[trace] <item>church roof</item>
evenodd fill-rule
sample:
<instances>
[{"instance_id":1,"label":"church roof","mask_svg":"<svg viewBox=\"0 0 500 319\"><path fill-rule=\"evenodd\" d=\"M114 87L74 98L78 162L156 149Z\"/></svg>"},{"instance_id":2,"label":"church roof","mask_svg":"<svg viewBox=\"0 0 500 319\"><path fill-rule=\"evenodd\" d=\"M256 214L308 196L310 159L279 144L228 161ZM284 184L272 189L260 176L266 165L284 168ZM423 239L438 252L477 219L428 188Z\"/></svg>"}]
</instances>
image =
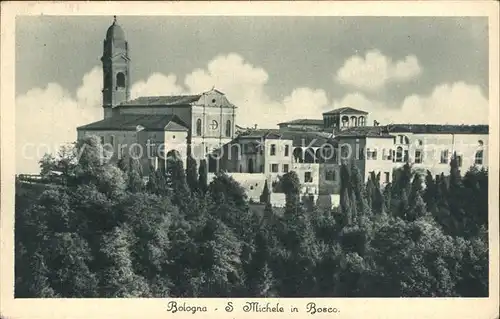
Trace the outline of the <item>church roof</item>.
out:
<instances>
[{"instance_id":1,"label":"church roof","mask_svg":"<svg viewBox=\"0 0 500 319\"><path fill-rule=\"evenodd\" d=\"M165 130L172 131L187 131L188 129L186 124L179 118L175 115L152 115L130 114L122 114L114 116L102 120L78 127L77 130L106 130L129 131L136 131L138 126L142 127L147 131L161 131Z\"/></svg>"},{"instance_id":2,"label":"church roof","mask_svg":"<svg viewBox=\"0 0 500 319\"><path fill-rule=\"evenodd\" d=\"M361 114L365 115L369 113L366 112L361 110L359 110L349 107L344 107L336 109L323 113L323 115L327 115L342 114L346 113L351 114Z\"/></svg>"},{"instance_id":3,"label":"church roof","mask_svg":"<svg viewBox=\"0 0 500 319\"><path fill-rule=\"evenodd\" d=\"M196 95L183 95L161 96L149 96L139 97L135 99L121 103L121 104L117 106L179 106L188 105L199 100L201 96L200 93Z\"/></svg>"}]
</instances>

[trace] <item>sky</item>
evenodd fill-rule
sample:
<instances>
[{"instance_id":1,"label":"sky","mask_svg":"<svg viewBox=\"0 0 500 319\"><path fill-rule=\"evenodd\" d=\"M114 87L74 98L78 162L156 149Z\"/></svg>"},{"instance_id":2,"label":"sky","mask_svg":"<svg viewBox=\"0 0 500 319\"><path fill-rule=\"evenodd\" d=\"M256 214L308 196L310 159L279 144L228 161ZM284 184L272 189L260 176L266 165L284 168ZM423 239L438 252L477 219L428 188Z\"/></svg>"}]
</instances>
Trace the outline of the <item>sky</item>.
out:
<instances>
[{"instance_id":1,"label":"sky","mask_svg":"<svg viewBox=\"0 0 500 319\"><path fill-rule=\"evenodd\" d=\"M376 120L381 123L488 124L488 18L432 17L242 17L120 16L116 19L124 31L129 45L131 61L131 97L176 94L201 93L214 87L223 92L238 108L236 125L275 128L277 123L298 118L321 118L322 113L335 108L347 106L367 111L369 124ZM77 126L102 119L102 73L100 61L106 29L112 24L113 16L25 16L16 18L16 158L18 174L38 172L38 159L46 152L54 152L61 144L75 141Z\"/></svg>"}]
</instances>

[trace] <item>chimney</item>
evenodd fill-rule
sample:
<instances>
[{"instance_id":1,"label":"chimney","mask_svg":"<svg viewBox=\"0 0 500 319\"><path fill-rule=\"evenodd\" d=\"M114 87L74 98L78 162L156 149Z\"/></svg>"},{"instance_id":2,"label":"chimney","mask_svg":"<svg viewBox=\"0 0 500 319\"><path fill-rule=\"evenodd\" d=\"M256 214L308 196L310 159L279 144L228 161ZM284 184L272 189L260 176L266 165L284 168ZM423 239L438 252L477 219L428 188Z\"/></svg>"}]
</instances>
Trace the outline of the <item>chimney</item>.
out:
<instances>
[{"instance_id":1,"label":"chimney","mask_svg":"<svg viewBox=\"0 0 500 319\"><path fill-rule=\"evenodd\" d=\"M254 124L254 129L257 129L257 124Z\"/></svg>"},{"instance_id":2,"label":"chimney","mask_svg":"<svg viewBox=\"0 0 500 319\"><path fill-rule=\"evenodd\" d=\"M373 125L375 126L379 126L380 123L375 120L374 119Z\"/></svg>"}]
</instances>

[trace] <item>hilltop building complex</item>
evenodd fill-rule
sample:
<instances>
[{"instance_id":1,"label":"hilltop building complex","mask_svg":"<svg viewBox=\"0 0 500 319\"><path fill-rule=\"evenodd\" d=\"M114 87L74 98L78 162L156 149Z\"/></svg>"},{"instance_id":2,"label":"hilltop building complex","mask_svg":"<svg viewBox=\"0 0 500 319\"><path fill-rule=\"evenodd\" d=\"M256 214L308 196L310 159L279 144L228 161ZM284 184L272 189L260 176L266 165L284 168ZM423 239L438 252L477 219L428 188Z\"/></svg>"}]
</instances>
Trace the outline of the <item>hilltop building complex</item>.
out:
<instances>
[{"instance_id":1,"label":"hilltop building complex","mask_svg":"<svg viewBox=\"0 0 500 319\"><path fill-rule=\"evenodd\" d=\"M185 163L189 153L198 161L205 159L211 174L221 171L231 174L246 190L250 198L258 201L266 181L272 190L271 199L274 205L283 205L284 197L277 188L279 177L290 171L295 171L299 177L303 195L314 196L321 204L332 205L337 204L340 185L339 171L341 160L354 162L365 181L372 172L380 175L380 182L384 185L391 181L393 169L410 162L415 169L428 170L434 175L449 172L449 162L454 153L458 156L459 165L465 170L472 166L488 166L488 125L444 125L400 124L382 125L376 121L368 125L369 113L348 107L339 108L322 114L322 119L299 119L279 124L277 129L243 128L234 125L237 121L237 107L231 103L223 93L215 89L193 95L171 96L149 96L130 99L130 73L131 59L128 53L129 48L123 30L115 20L107 31L103 46L102 64L103 68L103 88L102 92L103 120L78 127L78 138L90 135L100 136L102 142L112 146L116 157L124 156L128 149L121 146L140 145L143 151L151 148L151 152L143 152L141 159L145 175L153 167L164 165L162 158L175 150Z\"/></svg>"}]
</instances>

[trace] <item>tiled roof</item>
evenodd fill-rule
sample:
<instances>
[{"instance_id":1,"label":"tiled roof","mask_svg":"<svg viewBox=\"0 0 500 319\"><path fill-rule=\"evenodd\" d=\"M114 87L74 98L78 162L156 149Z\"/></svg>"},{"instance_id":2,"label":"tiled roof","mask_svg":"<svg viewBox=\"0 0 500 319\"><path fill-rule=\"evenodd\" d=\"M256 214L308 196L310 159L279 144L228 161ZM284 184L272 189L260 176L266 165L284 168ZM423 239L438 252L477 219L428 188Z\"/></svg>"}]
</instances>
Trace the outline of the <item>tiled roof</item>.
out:
<instances>
[{"instance_id":1,"label":"tiled roof","mask_svg":"<svg viewBox=\"0 0 500 319\"><path fill-rule=\"evenodd\" d=\"M344 130L337 133L335 137L375 137L390 138L394 137L388 133L386 128L382 126L365 126L363 127L358 127L348 128Z\"/></svg>"},{"instance_id":2,"label":"tiled roof","mask_svg":"<svg viewBox=\"0 0 500 319\"><path fill-rule=\"evenodd\" d=\"M187 127L184 126L173 121L170 121L164 128L165 131L189 131Z\"/></svg>"},{"instance_id":3,"label":"tiled roof","mask_svg":"<svg viewBox=\"0 0 500 319\"><path fill-rule=\"evenodd\" d=\"M409 132L419 134L489 134L489 125L449 125L427 124L392 124L386 126L388 130L393 133L400 132Z\"/></svg>"},{"instance_id":4,"label":"tiled roof","mask_svg":"<svg viewBox=\"0 0 500 319\"><path fill-rule=\"evenodd\" d=\"M135 99L125 102L117 106L165 106L167 105L174 106L191 105L189 104L199 100L201 96L200 94L196 95L185 95L163 96L151 96L139 97Z\"/></svg>"},{"instance_id":5,"label":"tiled roof","mask_svg":"<svg viewBox=\"0 0 500 319\"><path fill-rule=\"evenodd\" d=\"M361 114L365 115L368 114L367 112L360 110L355 109L350 107L344 107L336 109L323 113L323 115L341 114L345 113L354 114Z\"/></svg>"},{"instance_id":6,"label":"tiled roof","mask_svg":"<svg viewBox=\"0 0 500 319\"><path fill-rule=\"evenodd\" d=\"M324 123L322 119L296 119L291 121L279 123L278 125L292 124L305 125L323 125L323 123Z\"/></svg>"},{"instance_id":7,"label":"tiled roof","mask_svg":"<svg viewBox=\"0 0 500 319\"><path fill-rule=\"evenodd\" d=\"M326 134L322 132L299 131L289 130L267 129L251 129L241 134L236 138L235 142L241 139L273 139L292 140L293 146L304 146L319 147L327 143L331 143L334 141L330 138L330 134Z\"/></svg>"},{"instance_id":8,"label":"tiled roof","mask_svg":"<svg viewBox=\"0 0 500 319\"><path fill-rule=\"evenodd\" d=\"M78 127L77 130L112 130L135 131L138 126L142 126L145 130L151 130L155 131L168 129L169 130L179 131L182 128L187 131L187 125L175 115L151 115L129 114L122 114L114 116L92 123Z\"/></svg>"}]
</instances>

